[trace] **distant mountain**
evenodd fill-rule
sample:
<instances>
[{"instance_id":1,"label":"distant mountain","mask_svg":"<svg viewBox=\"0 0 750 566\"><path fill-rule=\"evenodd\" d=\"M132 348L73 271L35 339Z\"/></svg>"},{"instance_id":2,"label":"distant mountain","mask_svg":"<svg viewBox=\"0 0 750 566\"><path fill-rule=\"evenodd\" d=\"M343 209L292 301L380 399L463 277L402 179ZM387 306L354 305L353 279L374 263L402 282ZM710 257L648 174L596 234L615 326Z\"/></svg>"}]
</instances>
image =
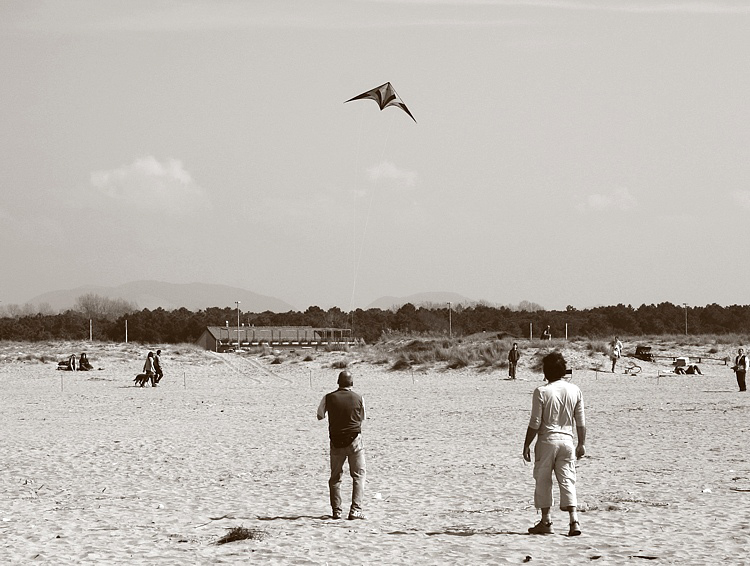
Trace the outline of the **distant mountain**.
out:
<instances>
[{"instance_id":1,"label":"distant mountain","mask_svg":"<svg viewBox=\"0 0 750 566\"><path fill-rule=\"evenodd\" d=\"M446 306L449 301L455 306L459 304L468 305L476 302L466 297L456 293L446 292L425 292L404 297L385 296L378 299L370 304L365 308L369 309L374 308L383 310L387 310L393 308L397 309L406 304L410 303L416 307L427 305Z\"/></svg>"},{"instance_id":2,"label":"distant mountain","mask_svg":"<svg viewBox=\"0 0 750 566\"><path fill-rule=\"evenodd\" d=\"M160 307L166 310L173 310L183 307L194 312L210 307L235 307L235 301L240 300L240 309L245 312L286 312L296 309L287 303L279 299L262 295L243 289L222 285L197 283L183 284L176 284L153 281L138 281L112 287L98 286L84 286L73 289L49 292L35 297L28 302L34 305L47 303L55 310L63 311L74 307L78 296L91 293L112 299L121 299L136 304L139 309L146 308L152 310Z\"/></svg>"}]
</instances>

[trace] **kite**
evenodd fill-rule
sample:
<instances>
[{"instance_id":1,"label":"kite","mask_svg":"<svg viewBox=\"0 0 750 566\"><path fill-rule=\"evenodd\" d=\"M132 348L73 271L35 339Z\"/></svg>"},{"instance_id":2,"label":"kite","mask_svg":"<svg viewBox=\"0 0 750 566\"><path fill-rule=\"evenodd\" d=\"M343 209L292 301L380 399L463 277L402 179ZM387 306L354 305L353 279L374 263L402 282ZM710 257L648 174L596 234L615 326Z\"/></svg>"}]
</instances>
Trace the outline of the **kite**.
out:
<instances>
[{"instance_id":1,"label":"kite","mask_svg":"<svg viewBox=\"0 0 750 566\"><path fill-rule=\"evenodd\" d=\"M404 103L400 98L389 81L380 86L365 92L346 101L345 103L357 100L368 99L372 99L378 104L381 111L386 107L393 106L400 108L416 122L416 120Z\"/></svg>"}]
</instances>

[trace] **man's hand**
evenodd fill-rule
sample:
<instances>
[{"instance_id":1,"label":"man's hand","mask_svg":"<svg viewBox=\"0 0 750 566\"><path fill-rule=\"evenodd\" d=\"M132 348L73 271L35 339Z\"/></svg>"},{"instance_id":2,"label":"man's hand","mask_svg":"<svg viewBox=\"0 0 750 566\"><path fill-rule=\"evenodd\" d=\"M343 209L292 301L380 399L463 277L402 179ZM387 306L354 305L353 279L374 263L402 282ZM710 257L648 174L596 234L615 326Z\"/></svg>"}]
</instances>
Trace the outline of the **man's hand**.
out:
<instances>
[{"instance_id":1,"label":"man's hand","mask_svg":"<svg viewBox=\"0 0 750 566\"><path fill-rule=\"evenodd\" d=\"M586 453L584 445L579 443L576 448L576 458L580 460L585 454Z\"/></svg>"},{"instance_id":2,"label":"man's hand","mask_svg":"<svg viewBox=\"0 0 750 566\"><path fill-rule=\"evenodd\" d=\"M523 449L523 457L526 462L531 462L530 450L530 446L526 445L525 445Z\"/></svg>"}]
</instances>

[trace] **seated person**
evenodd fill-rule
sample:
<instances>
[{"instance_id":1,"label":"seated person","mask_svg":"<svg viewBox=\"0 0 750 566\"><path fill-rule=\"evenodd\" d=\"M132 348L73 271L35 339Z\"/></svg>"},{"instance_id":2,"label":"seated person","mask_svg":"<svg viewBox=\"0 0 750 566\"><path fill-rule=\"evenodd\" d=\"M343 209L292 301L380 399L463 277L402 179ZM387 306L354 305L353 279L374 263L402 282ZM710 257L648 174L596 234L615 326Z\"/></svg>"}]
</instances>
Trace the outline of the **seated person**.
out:
<instances>
[{"instance_id":1,"label":"seated person","mask_svg":"<svg viewBox=\"0 0 750 566\"><path fill-rule=\"evenodd\" d=\"M67 360L62 361L58 363L58 370L71 371L76 371L76 360L75 355L71 355Z\"/></svg>"},{"instance_id":2,"label":"seated person","mask_svg":"<svg viewBox=\"0 0 750 566\"><path fill-rule=\"evenodd\" d=\"M79 371L88 371L94 369L92 365L90 363L85 352L80 355L79 364Z\"/></svg>"}]
</instances>

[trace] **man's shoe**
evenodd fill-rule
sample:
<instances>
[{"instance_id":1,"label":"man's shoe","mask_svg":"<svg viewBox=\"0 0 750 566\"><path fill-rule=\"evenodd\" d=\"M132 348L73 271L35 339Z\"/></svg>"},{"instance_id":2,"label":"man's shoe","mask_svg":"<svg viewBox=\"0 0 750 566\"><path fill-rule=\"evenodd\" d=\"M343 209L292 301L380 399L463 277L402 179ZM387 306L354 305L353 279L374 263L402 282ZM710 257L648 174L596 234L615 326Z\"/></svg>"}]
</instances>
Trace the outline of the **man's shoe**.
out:
<instances>
[{"instance_id":1,"label":"man's shoe","mask_svg":"<svg viewBox=\"0 0 750 566\"><path fill-rule=\"evenodd\" d=\"M332 513L331 518L333 520L340 520L342 516L341 512L339 511Z\"/></svg>"},{"instance_id":2,"label":"man's shoe","mask_svg":"<svg viewBox=\"0 0 750 566\"><path fill-rule=\"evenodd\" d=\"M554 534L554 531L552 527L552 522L545 523L540 520L535 526L528 529L529 534L533 534L537 535L542 534Z\"/></svg>"},{"instance_id":3,"label":"man's shoe","mask_svg":"<svg viewBox=\"0 0 750 566\"><path fill-rule=\"evenodd\" d=\"M570 527L569 531L568 536L577 536L581 535L581 531L579 522L577 521L573 521L570 523Z\"/></svg>"},{"instance_id":4,"label":"man's shoe","mask_svg":"<svg viewBox=\"0 0 750 566\"><path fill-rule=\"evenodd\" d=\"M349 512L348 520L364 520L367 518L366 517L363 512L359 510Z\"/></svg>"}]
</instances>

